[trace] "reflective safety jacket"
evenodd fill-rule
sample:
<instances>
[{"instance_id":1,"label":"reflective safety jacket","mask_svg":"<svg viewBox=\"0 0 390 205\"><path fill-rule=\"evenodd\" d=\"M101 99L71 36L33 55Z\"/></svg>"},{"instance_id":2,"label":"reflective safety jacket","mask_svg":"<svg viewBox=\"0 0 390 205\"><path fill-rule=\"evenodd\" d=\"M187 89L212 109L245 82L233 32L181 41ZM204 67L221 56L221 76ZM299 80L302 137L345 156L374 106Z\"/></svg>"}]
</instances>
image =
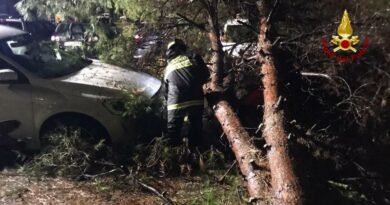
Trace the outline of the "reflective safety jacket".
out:
<instances>
[{"instance_id":1,"label":"reflective safety jacket","mask_svg":"<svg viewBox=\"0 0 390 205\"><path fill-rule=\"evenodd\" d=\"M184 55L180 54L168 59L168 64L165 71L164 79L165 85L167 89L167 108L168 110L182 109L193 106L202 106L204 101L203 100L203 94L202 85L206 82L210 75L207 66L199 55Z\"/></svg>"}]
</instances>

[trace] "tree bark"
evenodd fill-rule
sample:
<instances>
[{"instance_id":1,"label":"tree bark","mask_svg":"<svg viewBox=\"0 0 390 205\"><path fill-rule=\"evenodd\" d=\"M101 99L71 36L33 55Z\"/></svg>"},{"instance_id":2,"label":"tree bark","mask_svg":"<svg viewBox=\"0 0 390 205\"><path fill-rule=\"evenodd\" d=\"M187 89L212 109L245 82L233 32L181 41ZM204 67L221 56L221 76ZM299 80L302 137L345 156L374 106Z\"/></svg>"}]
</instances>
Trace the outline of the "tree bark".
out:
<instances>
[{"instance_id":1,"label":"tree bark","mask_svg":"<svg viewBox=\"0 0 390 205\"><path fill-rule=\"evenodd\" d=\"M247 189L250 197L250 201L259 204L265 186L260 177L261 168L265 166L261 156L261 151L255 146L248 133L241 124L237 115L227 101L223 98L221 85L223 78L223 68L224 64L223 59L224 55L220 38L218 18L217 1L211 1L204 0L204 4L207 5L209 15L208 22L210 27L209 36L211 42L212 52L213 52L212 57L211 82L209 88L212 94L211 95L217 96L212 100L213 108L216 117L221 125L239 165L240 170L244 177L247 185Z\"/></svg>"},{"instance_id":2,"label":"tree bark","mask_svg":"<svg viewBox=\"0 0 390 205\"><path fill-rule=\"evenodd\" d=\"M223 60L224 56L221 40L220 42L220 36L217 7L213 9L211 8L210 8L208 20L209 26L210 26L209 37L211 44L211 48L213 53L212 56L211 60L213 67L212 65L211 76L211 82L210 87L212 91L217 92L221 92L221 86L223 79L223 70L224 64ZM217 6L216 4L215 7Z\"/></svg>"},{"instance_id":3,"label":"tree bark","mask_svg":"<svg viewBox=\"0 0 390 205\"><path fill-rule=\"evenodd\" d=\"M262 82L264 87L263 96L264 94L264 109L263 122L264 126L263 135L269 148L267 155L271 173L272 185L274 192L274 204L281 205L298 205L302 204L302 190L293 169L293 165L288 153L288 140L284 125L284 116L283 112L279 107L282 98L278 91L278 79L277 70L274 63L274 59L272 55L272 44L267 36L269 28L267 15L270 13L269 5L265 2L269 0L263 0L258 2L258 9L260 14L258 42L259 54L258 58L261 65Z\"/></svg>"},{"instance_id":4,"label":"tree bark","mask_svg":"<svg viewBox=\"0 0 390 205\"><path fill-rule=\"evenodd\" d=\"M246 187L248 191L250 197L250 201L254 203L259 203L263 192L266 187L261 180L260 175L261 168L265 167L264 162L261 157L261 152L253 143L248 133L243 127L240 122L237 116L227 101L223 100L219 100L213 107L216 117L221 124L224 132L230 144L232 150L238 163L240 170L245 179L246 183Z\"/></svg>"}]
</instances>

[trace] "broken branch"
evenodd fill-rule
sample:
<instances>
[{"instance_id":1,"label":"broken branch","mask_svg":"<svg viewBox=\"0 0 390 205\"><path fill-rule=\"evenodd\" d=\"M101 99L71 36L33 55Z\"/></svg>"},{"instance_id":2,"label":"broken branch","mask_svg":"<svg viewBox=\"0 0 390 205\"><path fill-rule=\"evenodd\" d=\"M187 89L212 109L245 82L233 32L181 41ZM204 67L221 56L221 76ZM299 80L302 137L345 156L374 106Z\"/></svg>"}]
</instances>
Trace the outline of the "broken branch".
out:
<instances>
[{"instance_id":1,"label":"broken branch","mask_svg":"<svg viewBox=\"0 0 390 205\"><path fill-rule=\"evenodd\" d=\"M301 72L302 77L303 76L316 77L318 77L325 78L329 80L334 81L333 78L326 74L321 73L305 72Z\"/></svg>"},{"instance_id":2,"label":"broken branch","mask_svg":"<svg viewBox=\"0 0 390 205\"><path fill-rule=\"evenodd\" d=\"M174 205L175 203L169 198L165 196L165 194L160 192L155 188L151 186L141 182L142 181L137 180L137 183L142 187L145 189L150 191L158 196L159 198L163 199L166 203L170 205Z\"/></svg>"},{"instance_id":3,"label":"broken branch","mask_svg":"<svg viewBox=\"0 0 390 205\"><path fill-rule=\"evenodd\" d=\"M234 161L227 171L225 172L223 176L218 179L218 182L221 183L227 175L233 168L237 163L237 162L235 159Z\"/></svg>"}]
</instances>

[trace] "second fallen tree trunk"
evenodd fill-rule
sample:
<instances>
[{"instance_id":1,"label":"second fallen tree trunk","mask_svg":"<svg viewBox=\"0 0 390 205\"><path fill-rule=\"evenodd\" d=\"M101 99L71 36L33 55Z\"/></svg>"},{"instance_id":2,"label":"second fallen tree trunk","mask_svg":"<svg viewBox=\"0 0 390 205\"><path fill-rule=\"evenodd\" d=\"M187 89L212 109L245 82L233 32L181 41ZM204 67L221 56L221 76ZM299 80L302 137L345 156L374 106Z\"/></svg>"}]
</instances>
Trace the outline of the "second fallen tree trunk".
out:
<instances>
[{"instance_id":1,"label":"second fallen tree trunk","mask_svg":"<svg viewBox=\"0 0 390 205\"><path fill-rule=\"evenodd\" d=\"M264 126L263 135L264 136L269 149L267 154L272 180L272 185L274 192L274 205L302 205L302 190L294 171L291 159L288 153L288 139L284 124L284 116L283 112L279 107L282 98L278 89L278 77L277 70L274 63L274 58L272 54L272 44L267 36L269 28L268 24L270 11L269 7L268 0L263 0L258 2L258 9L260 14L258 42L259 52L259 61L261 64L261 73L263 76L262 81L264 89L263 93L264 97L264 109L263 122Z\"/></svg>"}]
</instances>

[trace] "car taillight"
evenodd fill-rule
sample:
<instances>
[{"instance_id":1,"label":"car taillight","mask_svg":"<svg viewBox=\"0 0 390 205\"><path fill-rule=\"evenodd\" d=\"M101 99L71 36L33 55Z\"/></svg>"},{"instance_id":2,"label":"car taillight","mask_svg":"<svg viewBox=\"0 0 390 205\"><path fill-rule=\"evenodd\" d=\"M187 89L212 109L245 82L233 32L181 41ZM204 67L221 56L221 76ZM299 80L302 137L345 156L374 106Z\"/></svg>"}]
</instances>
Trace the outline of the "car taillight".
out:
<instances>
[{"instance_id":1,"label":"car taillight","mask_svg":"<svg viewBox=\"0 0 390 205\"><path fill-rule=\"evenodd\" d=\"M137 34L134 36L134 42L136 45L140 45L142 43L143 37Z\"/></svg>"}]
</instances>

